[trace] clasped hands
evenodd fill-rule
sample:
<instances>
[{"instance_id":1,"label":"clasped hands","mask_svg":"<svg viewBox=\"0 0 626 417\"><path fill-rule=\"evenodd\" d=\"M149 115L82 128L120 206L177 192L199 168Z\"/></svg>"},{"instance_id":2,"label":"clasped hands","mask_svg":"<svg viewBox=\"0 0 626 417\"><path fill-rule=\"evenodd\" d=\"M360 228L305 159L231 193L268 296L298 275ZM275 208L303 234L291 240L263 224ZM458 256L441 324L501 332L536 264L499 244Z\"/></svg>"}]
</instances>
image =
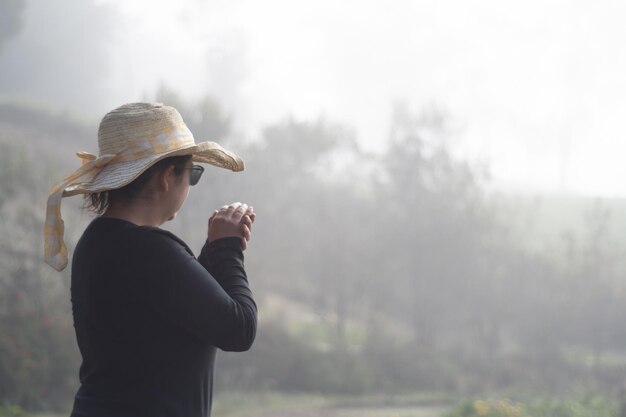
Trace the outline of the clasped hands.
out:
<instances>
[{"instance_id":1,"label":"clasped hands","mask_svg":"<svg viewBox=\"0 0 626 417\"><path fill-rule=\"evenodd\" d=\"M251 228L256 216L251 206L238 202L223 206L220 210L215 210L208 220L208 241L209 243L218 239L226 237L240 237L242 250L245 250L251 237Z\"/></svg>"}]
</instances>

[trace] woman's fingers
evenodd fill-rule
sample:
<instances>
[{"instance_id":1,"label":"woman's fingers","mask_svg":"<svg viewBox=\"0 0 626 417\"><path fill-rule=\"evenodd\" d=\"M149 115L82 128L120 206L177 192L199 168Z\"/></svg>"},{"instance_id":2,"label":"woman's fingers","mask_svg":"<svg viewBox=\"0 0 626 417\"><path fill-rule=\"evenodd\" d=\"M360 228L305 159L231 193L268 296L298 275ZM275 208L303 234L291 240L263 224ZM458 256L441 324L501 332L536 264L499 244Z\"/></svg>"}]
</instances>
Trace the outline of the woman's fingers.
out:
<instances>
[{"instance_id":1,"label":"woman's fingers","mask_svg":"<svg viewBox=\"0 0 626 417\"><path fill-rule=\"evenodd\" d=\"M247 214L243 216L240 222L241 224L246 226L250 229L251 229L253 221L249 214Z\"/></svg>"},{"instance_id":2,"label":"woman's fingers","mask_svg":"<svg viewBox=\"0 0 626 417\"><path fill-rule=\"evenodd\" d=\"M209 219L209 227L208 238L209 242L224 237L240 237L241 241L242 249L246 250L247 244L251 237L251 227L256 217L253 208L244 203L237 202L222 207L214 212Z\"/></svg>"},{"instance_id":3,"label":"woman's fingers","mask_svg":"<svg viewBox=\"0 0 626 417\"><path fill-rule=\"evenodd\" d=\"M242 231L241 244L242 250L245 250L246 249L248 245L248 241L250 240L251 234L250 230L244 224Z\"/></svg>"},{"instance_id":4,"label":"woman's fingers","mask_svg":"<svg viewBox=\"0 0 626 417\"><path fill-rule=\"evenodd\" d=\"M246 217L253 223L254 223L256 216L256 214L252 206L248 206L246 211L244 215L244 217Z\"/></svg>"},{"instance_id":5,"label":"woman's fingers","mask_svg":"<svg viewBox=\"0 0 626 417\"><path fill-rule=\"evenodd\" d=\"M251 232L250 228L246 225L243 225L242 228L242 237L247 241L249 241L251 237Z\"/></svg>"}]
</instances>

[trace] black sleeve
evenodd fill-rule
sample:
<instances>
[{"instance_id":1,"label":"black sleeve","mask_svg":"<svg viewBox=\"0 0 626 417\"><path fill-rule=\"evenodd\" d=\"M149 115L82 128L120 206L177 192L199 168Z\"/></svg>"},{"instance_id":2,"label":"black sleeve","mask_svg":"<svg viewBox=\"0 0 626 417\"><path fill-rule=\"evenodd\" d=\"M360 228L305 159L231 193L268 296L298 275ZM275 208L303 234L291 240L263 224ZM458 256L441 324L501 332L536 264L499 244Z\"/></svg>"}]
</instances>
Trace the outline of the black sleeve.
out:
<instances>
[{"instance_id":1,"label":"black sleeve","mask_svg":"<svg viewBox=\"0 0 626 417\"><path fill-rule=\"evenodd\" d=\"M137 281L144 283L138 290L138 295L146 301L148 305L169 321L200 338L223 350L230 351L243 351L249 349L256 335L257 309L248 283L243 264L243 255L238 238L227 238L218 240L204 247L200 257L202 264L191 254L187 247L166 232L155 229L146 232L147 236L143 245L146 251L144 262L140 262L137 274L147 276Z\"/></svg>"}]
</instances>

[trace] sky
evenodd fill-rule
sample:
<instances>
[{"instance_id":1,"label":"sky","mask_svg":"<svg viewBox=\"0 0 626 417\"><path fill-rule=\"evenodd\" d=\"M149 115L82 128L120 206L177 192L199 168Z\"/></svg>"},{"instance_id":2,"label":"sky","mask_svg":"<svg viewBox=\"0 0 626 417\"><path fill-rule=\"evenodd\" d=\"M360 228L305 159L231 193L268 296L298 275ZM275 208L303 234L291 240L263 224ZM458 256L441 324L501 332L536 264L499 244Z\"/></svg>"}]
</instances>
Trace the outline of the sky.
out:
<instances>
[{"instance_id":1,"label":"sky","mask_svg":"<svg viewBox=\"0 0 626 417\"><path fill-rule=\"evenodd\" d=\"M393 102L404 101L416 112L433 106L447 112L456 131L449 145L457 156L488 165L496 185L513 190L570 193L607 197L626 197L626 149L624 116L626 111L626 31L626 3L618 1L543 0L513 1L491 0L357 0L267 0L262 2L249 0L98 0L101 5L115 8L122 17L118 22L117 47L112 51L111 105L141 99L164 83L192 100L211 92L232 113L236 128L248 136L260 135L261 128L290 116L309 120L321 117L353 128L363 148L375 152L385 150Z\"/></svg>"}]
</instances>

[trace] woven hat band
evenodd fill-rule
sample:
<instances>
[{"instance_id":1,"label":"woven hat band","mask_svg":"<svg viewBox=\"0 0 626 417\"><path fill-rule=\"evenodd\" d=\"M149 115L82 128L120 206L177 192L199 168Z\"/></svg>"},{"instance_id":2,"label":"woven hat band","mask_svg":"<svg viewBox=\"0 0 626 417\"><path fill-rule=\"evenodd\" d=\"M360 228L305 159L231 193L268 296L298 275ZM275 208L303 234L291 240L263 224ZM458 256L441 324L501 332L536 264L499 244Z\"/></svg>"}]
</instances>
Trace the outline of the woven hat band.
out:
<instances>
[{"instance_id":1,"label":"woven hat band","mask_svg":"<svg viewBox=\"0 0 626 417\"><path fill-rule=\"evenodd\" d=\"M195 145L195 141L192 134L184 124L164 129L148 132L138 140L138 138L130 138L123 136L116 138L118 140L109 140L106 142L108 146L101 146L99 152L100 156L113 154L117 156L116 161L128 161L135 160L155 155L167 153Z\"/></svg>"}]
</instances>

